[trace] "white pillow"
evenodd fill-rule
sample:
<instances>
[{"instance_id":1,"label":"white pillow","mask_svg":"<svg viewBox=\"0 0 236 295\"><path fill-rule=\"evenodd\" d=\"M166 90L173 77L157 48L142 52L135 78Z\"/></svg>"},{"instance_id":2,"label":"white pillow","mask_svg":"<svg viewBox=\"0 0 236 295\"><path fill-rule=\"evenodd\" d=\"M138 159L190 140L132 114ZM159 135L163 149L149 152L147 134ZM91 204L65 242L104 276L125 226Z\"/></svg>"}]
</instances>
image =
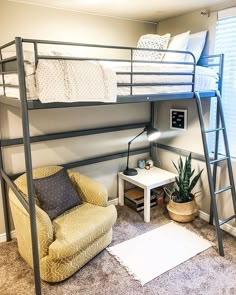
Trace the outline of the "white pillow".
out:
<instances>
[{"instance_id":1,"label":"white pillow","mask_svg":"<svg viewBox=\"0 0 236 295\"><path fill-rule=\"evenodd\" d=\"M171 38L168 48L168 50L186 51L188 44L189 39L189 35L190 31L183 33L175 36ZM171 53L166 53L163 59L163 61L176 61L181 62L185 60L185 54Z\"/></svg>"},{"instance_id":2,"label":"white pillow","mask_svg":"<svg viewBox=\"0 0 236 295\"><path fill-rule=\"evenodd\" d=\"M187 51L189 51L193 53L195 57L197 63L200 57L204 47L206 39L207 31L204 31L193 34L192 33L189 37L189 42L187 47ZM193 62L192 56L190 55L186 55L185 57L185 61L188 62Z\"/></svg>"},{"instance_id":3,"label":"white pillow","mask_svg":"<svg viewBox=\"0 0 236 295\"><path fill-rule=\"evenodd\" d=\"M162 36L155 34L148 34L140 37L139 42L138 40L137 48L159 49L167 49L168 44L170 39L170 34L167 34ZM136 50L134 53L134 59L137 60L146 60L157 61L161 61L163 56L166 53L151 51Z\"/></svg>"}]
</instances>

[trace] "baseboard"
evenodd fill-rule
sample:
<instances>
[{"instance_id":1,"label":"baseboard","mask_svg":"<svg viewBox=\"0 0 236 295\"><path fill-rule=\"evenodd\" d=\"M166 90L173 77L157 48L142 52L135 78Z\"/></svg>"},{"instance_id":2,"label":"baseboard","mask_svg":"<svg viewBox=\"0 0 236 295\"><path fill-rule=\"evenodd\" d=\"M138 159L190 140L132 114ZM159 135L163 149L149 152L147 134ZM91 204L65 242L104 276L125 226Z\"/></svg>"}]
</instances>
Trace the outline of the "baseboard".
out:
<instances>
[{"instance_id":1,"label":"baseboard","mask_svg":"<svg viewBox=\"0 0 236 295\"><path fill-rule=\"evenodd\" d=\"M221 229L227 232L236 237L236 227L233 226L228 224L225 224L221 226ZM200 210L199 211L199 217L204 220L208 222L209 222L210 216L210 215Z\"/></svg>"},{"instance_id":2,"label":"baseboard","mask_svg":"<svg viewBox=\"0 0 236 295\"><path fill-rule=\"evenodd\" d=\"M209 222L210 216L210 215L200 210L199 211L199 217L204 220L208 222Z\"/></svg>"},{"instance_id":3,"label":"baseboard","mask_svg":"<svg viewBox=\"0 0 236 295\"><path fill-rule=\"evenodd\" d=\"M5 242L6 242L6 233L2 233L4 234L0 234L0 243ZM16 234L14 229L12 232L11 230L11 236L12 238L16 238Z\"/></svg>"},{"instance_id":4,"label":"baseboard","mask_svg":"<svg viewBox=\"0 0 236 295\"><path fill-rule=\"evenodd\" d=\"M114 198L116 199L112 199L108 200L108 205L111 205L112 204L116 206L117 204L118 206L118 198Z\"/></svg>"}]
</instances>

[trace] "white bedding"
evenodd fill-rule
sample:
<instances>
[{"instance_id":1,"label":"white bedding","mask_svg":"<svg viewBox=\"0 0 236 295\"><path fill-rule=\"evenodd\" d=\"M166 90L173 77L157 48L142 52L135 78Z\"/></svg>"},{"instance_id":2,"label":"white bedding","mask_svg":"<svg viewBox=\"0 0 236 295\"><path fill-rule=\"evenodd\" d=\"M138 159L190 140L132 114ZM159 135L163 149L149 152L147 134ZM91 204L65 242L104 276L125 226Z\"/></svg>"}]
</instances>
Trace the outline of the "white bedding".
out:
<instances>
[{"instance_id":1,"label":"white bedding","mask_svg":"<svg viewBox=\"0 0 236 295\"><path fill-rule=\"evenodd\" d=\"M72 61L67 61L63 63L56 60L40 60L35 75L26 71L26 77L27 93L28 99L40 99L41 102L64 101L68 102L77 101L95 101L114 102L117 95L130 95L130 87L119 87L116 89L115 83L130 83L130 75L115 75L115 72L130 72L130 63L104 62L94 68L94 63L90 62ZM196 70L195 91L203 91L216 90L217 86L218 76L214 70L208 68L197 66ZM132 71L141 72L191 72L193 66L187 65L179 65L140 63L135 63ZM166 93L188 92L192 91L191 85L177 85L175 86L139 86L133 87L133 95L142 95ZM133 77L133 83L153 83L188 82L192 82L192 76L164 75L137 75ZM5 75L5 84L18 85L18 80L17 75ZM6 96L19 98L19 92L18 88L14 88L6 87ZM3 94L2 88L0 88L0 95ZM87 79L85 84L83 84L83 79Z\"/></svg>"},{"instance_id":2,"label":"white bedding","mask_svg":"<svg viewBox=\"0 0 236 295\"><path fill-rule=\"evenodd\" d=\"M52 102L66 102L87 101L110 102L115 102L117 97L117 81L115 72L99 63L92 63L87 61L69 60L39 60L35 76L37 93L37 96L41 102L45 103Z\"/></svg>"},{"instance_id":3,"label":"white bedding","mask_svg":"<svg viewBox=\"0 0 236 295\"><path fill-rule=\"evenodd\" d=\"M214 70L205 67L197 66L196 68L195 87L195 91L217 90L218 75ZM190 65L157 64L146 64L136 63L133 68L133 72L192 72L193 67ZM133 86L133 95L152 94L169 93L188 92L192 91L191 85L180 85L172 86L169 85L165 86ZM187 82L192 82L192 76L180 75L133 75L133 83L164 83ZM121 72L130 71L130 65L127 65L127 63L123 63L118 66L117 67L117 63L111 62L113 63L104 63L107 67L111 68L117 72ZM118 83L130 83L130 75L118 75ZM118 95L130 95L130 87L118 87Z\"/></svg>"}]
</instances>

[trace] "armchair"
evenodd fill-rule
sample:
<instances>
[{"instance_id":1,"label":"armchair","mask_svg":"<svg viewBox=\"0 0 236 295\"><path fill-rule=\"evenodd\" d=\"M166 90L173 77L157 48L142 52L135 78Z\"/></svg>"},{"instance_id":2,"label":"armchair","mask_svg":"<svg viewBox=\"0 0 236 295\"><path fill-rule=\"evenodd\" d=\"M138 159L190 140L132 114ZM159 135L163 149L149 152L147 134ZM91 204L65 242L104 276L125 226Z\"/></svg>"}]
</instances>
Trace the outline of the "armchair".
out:
<instances>
[{"instance_id":1,"label":"armchair","mask_svg":"<svg viewBox=\"0 0 236 295\"><path fill-rule=\"evenodd\" d=\"M107 206L108 195L106 188L101 184L96 181L91 179L72 170L68 170L68 174L75 188L83 200L83 204L70 209L53 220L50 219L46 212L41 209L36 196L36 216L38 236L40 267L41 278L46 281L51 282L58 282L63 280L74 274L78 270L101 251L108 246L112 239L112 225L115 223L117 215L114 205ZM11 189L9 194L11 210L16 231L17 241L20 254L31 267L33 267L30 229L30 219L29 215ZM54 174L63 168L59 166L50 166L32 170L34 179L46 177ZM27 196L27 185L26 174L24 174L15 181L16 186Z\"/></svg>"}]
</instances>

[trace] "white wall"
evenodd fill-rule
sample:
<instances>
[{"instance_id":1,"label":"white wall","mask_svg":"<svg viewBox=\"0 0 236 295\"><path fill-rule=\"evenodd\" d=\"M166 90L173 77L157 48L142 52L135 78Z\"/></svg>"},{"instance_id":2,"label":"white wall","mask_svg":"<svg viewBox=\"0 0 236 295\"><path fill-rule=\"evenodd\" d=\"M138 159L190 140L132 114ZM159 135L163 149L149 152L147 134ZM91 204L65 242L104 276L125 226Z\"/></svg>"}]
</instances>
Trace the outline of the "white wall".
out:
<instances>
[{"instance_id":1,"label":"white wall","mask_svg":"<svg viewBox=\"0 0 236 295\"><path fill-rule=\"evenodd\" d=\"M194 101L179 100L181 101L169 101L158 103L157 108L157 125L162 132L162 136L159 142L167 145L185 150L203 154L203 149L196 105ZM206 52L210 54L214 53L214 43L217 18L217 12L210 13L210 17L205 16L201 18L200 14L200 10L192 13L162 21L158 25L158 33L163 34L170 32L173 36L180 33L190 30L192 34L203 30L208 30L208 39L206 48ZM196 191L201 190L202 193L198 200L198 202L200 209L209 214L210 201L209 192L206 169L204 162L194 160L193 165L198 171L204 167L204 171ZM188 127L187 131L178 131L170 130L169 125L169 114L170 108L188 109ZM220 218L226 218L233 214L233 210L230 191L229 191L218 197L219 214ZM177 154L159 149L156 150L156 155L162 168L175 172L172 162L172 160L176 162L179 156ZM228 177L226 173L225 166L220 166L218 173L217 184L219 188L221 188L228 185ZM205 122L209 122L209 101L205 100L204 99L203 106ZM236 177L236 161L233 159L233 166L234 174Z\"/></svg>"},{"instance_id":2,"label":"white wall","mask_svg":"<svg viewBox=\"0 0 236 295\"><path fill-rule=\"evenodd\" d=\"M17 3L0 0L0 7L1 14L0 21L0 45L10 41L16 36L27 38L32 38L79 42L127 46L135 46L139 37L144 34L156 32L156 25L147 23L103 17L37 6ZM63 110L57 109L34 111L30 112L30 123L31 135L36 135L62 131L74 130L121 124L142 122L150 120L150 104L142 103L133 105L121 105L98 107L68 108ZM33 167L45 165L59 164L79 160L104 154L126 150L128 140L136 135L140 130L135 130L111 133L61 140L32 144L33 158ZM100 180L108 187L110 196L114 198L117 194L117 172L125 169L125 158L82 167L79 171ZM20 114L17 108L1 106L1 127L4 139L9 136L13 138L21 136L22 132ZM23 147L10 147L4 150L6 168L9 173L24 171ZM146 140L144 136L131 146L135 147L147 146ZM148 157L146 154L132 157L130 165L136 165L138 158ZM2 214L0 214L0 233L5 232ZM0 211L2 211L2 206L0 201Z\"/></svg>"},{"instance_id":3,"label":"white wall","mask_svg":"<svg viewBox=\"0 0 236 295\"><path fill-rule=\"evenodd\" d=\"M215 29L216 29L215 25L217 20L217 13L215 12L210 13L210 17L206 16L201 16L200 13L202 11L196 11L191 13L177 17L161 21L158 25L158 31L160 34L164 34L167 32L171 33L172 36L176 35L180 33L185 32L190 30L190 33L194 33L205 30L208 30L208 40L206 48L208 52L212 53L214 50ZM208 49L209 46L209 51Z\"/></svg>"},{"instance_id":4,"label":"white wall","mask_svg":"<svg viewBox=\"0 0 236 295\"><path fill-rule=\"evenodd\" d=\"M98 16L69 11L20 3L10 2L4 0L0 0L0 6L1 16L0 20L1 24L0 38L0 42L6 42L12 39L16 36L21 36L27 38L34 38L54 40L83 42L131 46L135 45L140 35L147 33L154 33L156 30L156 25L148 23Z\"/></svg>"}]
</instances>

